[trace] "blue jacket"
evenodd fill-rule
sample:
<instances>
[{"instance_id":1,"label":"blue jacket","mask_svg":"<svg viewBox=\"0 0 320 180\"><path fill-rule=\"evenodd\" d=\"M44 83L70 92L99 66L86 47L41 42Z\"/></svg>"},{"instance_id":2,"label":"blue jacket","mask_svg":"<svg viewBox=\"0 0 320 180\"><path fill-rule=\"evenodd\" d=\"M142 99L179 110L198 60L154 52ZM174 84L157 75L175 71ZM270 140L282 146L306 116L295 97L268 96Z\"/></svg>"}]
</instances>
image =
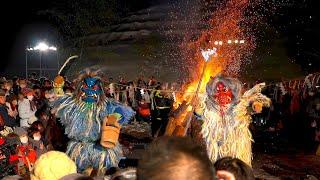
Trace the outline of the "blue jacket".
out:
<instances>
[{"instance_id":1,"label":"blue jacket","mask_svg":"<svg viewBox=\"0 0 320 180\"><path fill-rule=\"evenodd\" d=\"M0 104L0 115L4 122L5 127L6 126L13 127L17 126L17 124L16 119L8 115L7 107L4 105Z\"/></svg>"}]
</instances>

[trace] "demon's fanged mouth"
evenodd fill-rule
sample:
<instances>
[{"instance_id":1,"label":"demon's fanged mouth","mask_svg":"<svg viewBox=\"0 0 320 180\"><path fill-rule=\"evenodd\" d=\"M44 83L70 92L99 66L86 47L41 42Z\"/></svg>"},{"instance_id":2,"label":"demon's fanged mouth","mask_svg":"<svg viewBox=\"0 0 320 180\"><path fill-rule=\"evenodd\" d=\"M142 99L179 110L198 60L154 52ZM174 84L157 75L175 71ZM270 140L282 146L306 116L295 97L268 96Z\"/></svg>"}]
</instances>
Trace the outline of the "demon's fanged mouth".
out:
<instances>
[{"instance_id":1,"label":"demon's fanged mouth","mask_svg":"<svg viewBox=\"0 0 320 180\"><path fill-rule=\"evenodd\" d=\"M86 102L97 102L98 98L102 93L101 82L99 79L95 78L87 77L89 78L85 78L81 87L82 94L81 95L82 100Z\"/></svg>"}]
</instances>

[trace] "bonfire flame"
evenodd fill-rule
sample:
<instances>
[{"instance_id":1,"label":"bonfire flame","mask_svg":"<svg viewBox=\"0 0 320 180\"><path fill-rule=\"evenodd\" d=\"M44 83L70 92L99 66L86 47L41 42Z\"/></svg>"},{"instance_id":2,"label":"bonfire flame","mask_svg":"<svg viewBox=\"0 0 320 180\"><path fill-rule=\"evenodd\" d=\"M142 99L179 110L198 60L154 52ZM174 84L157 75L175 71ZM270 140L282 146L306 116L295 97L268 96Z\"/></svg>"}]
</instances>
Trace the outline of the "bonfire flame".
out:
<instances>
[{"instance_id":1,"label":"bonfire flame","mask_svg":"<svg viewBox=\"0 0 320 180\"><path fill-rule=\"evenodd\" d=\"M209 22L211 28L208 29L202 32L197 40L183 43L182 46L185 50L187 59L186 58L186 63L195 64L189 72L192 81L181 88L184 90L181 94L177 93L174 106L177 112L168 125L166 134L170 135L174 134L180 136L184 136L189 125L190 120L196 105L197 99L194 97L200 97L205 94L205 87L211 77L213 77L222 72L230 76L238 76L240 71L240 67L242 63L247 62L246 58L250 56L255 47L255 41L254 36L248 33L249 24L255 23L256 19L246 19L244 13L250 4L249 5L249 0L228 0L224 5L220 5L213 14L212 18ZM216 46L218 56L216 57L211 56L208 62L202 55L200 49L205 49L212 48ZM201 82L198 92L196 92L200 80ZM204 73L203 68L206 62L207 63ZM242 40L241 43L237 40Z\"/></svg>"},{"instance_id":2,"label":"bonfire flame","mask_svg":"<svg viewBox=\"0 0 320 180\"><path fill-rule=\"evenodd\" d=\"M185 45L188 50L184 52L192 52L186 57L189 57L189 61L196 61L196 66L189 70L191 76L192 82L182 87L184 92L176 95L176 101L174 107L177 108L184 101L189 105L196 93L200 96L205 93L205 86L210 79L210 77L214 77L219 73L223 72L231 76L237 76L240 71L240 67L246 57L250 55L255 47L254 39L252 35L246 34L247 26L245 25L248 19L245 19L244 13L249 4L249 0L229 0L225 4L220 6L214 13L209 23L211 28L206 30L200 34L199 38L195 41L189 42ZM196 91L205 61L199 49L204 49L216 47L219 55L216 57L211 57L208 63L202 78L203 78L199 91L200 92L195 92ZM234 39L245 39L245 43L235 43ZM219 40L219 44L215 43Z\"/></svg>"}]
</instances>

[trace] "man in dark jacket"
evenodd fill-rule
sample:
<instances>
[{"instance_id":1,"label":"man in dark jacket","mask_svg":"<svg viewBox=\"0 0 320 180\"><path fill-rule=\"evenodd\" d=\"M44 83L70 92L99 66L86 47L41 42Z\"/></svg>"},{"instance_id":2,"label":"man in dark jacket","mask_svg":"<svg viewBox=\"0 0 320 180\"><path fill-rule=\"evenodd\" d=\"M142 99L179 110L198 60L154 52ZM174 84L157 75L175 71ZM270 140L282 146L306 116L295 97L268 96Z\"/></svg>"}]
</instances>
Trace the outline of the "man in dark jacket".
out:
<instances>
[{"instance_id":1,"label":"man in dark jacket","mask_svg":"<svg viewBox=\"0 0 320 180\"><path fill-rule=\"evenodd\" d=\"M168 93L161 91L158 87L158 89L155 93L154 97L155 111L153 114L152 123L151 122L152 135L153 137L160 136L164 135L169 119L169 114L173 105L173 101L172 97L169 96ZM164 90L164 88L161 89Z\"/></svg>"},{"instance_id":2,"label":"man in dark jacket","mask_svg":"<svg viewBox=\"0 0 320 180\"><path fill-rule=\"evenodd\" d=\"M4 90L0 89L0 131L2 131L4 127L4 126L13 127L17 126L17 124L16 119L15 119L13 114L9 114L7 109L6 102L6 94Z\"/></svg>"}]
</instances>

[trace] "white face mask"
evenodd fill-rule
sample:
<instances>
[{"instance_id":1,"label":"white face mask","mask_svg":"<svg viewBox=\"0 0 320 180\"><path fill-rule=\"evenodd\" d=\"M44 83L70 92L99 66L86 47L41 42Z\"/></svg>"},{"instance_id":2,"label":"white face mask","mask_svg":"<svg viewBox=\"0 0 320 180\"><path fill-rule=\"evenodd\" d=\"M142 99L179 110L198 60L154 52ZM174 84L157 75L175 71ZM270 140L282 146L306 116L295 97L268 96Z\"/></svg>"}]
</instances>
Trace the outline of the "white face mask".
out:
<instances>
[{"instance_id":1,"label":"white face mask","mask_svg":"<svg viewBox=\"0 0 320 180\"><path fill-rule=\"evenodd\" d=\"M22 137L20 137L20 139L21 143L25 144L28 143L28 137L26 136Z\"/></svg>"},{"instance_id":2,"label":"white face mask","mask_svg":"<svg viewBox=\"0 0 320 180\"><path fill-rule=\"evenodd\" d=\"M27 96L27 99L31 101L33 100L33 96Z\"/></svg>"},{"instance_id":3,"label":"white face mask","mask_svg":"<svg viewBox=\"0 0 320 180\"><path fill-rule=\"evenodd\" d=\"M35 141L39 141L41 138L41 136L35 136L33 137Z\"/></svg>"}]
</instances>

